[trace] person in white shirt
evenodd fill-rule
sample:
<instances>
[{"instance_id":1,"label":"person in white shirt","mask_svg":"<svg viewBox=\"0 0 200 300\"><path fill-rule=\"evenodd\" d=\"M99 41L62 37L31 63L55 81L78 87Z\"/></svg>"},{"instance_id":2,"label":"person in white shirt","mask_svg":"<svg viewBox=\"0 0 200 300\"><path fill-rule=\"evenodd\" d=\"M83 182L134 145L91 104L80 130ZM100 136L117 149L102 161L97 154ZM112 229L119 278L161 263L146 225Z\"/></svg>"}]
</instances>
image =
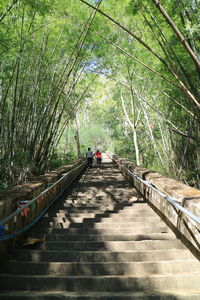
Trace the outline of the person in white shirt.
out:
<instances>
[{"instance_id":1,"label":"person in white shirt","mask_svg":"<svg viewBox=\"0 0 200 300\"><path fill-rule=\"evenodd\" d=\"M87 150L86 155L88 167L92 167L93 159L94 154L93 153L91 150L91 148L88 148L88 152Z\"/></svg>"}]
</instances>

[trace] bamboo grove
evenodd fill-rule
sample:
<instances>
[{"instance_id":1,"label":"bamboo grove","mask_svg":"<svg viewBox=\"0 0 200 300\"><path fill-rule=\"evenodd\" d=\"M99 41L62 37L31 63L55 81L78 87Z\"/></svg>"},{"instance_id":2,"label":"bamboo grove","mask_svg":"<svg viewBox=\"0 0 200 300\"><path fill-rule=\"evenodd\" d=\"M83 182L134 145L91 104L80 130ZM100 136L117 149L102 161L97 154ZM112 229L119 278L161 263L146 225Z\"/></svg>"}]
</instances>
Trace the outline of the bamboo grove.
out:
<instances>
[{"instance_id":1,"label":"bamboo grove","mask_svg":"<svg viewBox=\"0 0 200 300\"><path fill-rule=\"evenodd\" d=\"M199 16L200 12L200 0L143 0L19 0L2 0L0 4L0 160L1 164L0 189L5 189L10 186L26 181L52 167L52 161L60 156L65 157L72 152L71 158L81 156L88 146L99 147L103 150L110 150L127 157L138 165L154 169L167 175L178 178L189 184L200 187L199 169L200 161L199 143L200 133L200 103L199 98L200 64L199 60L200 34Z\"/></svg>"}]
</instances>

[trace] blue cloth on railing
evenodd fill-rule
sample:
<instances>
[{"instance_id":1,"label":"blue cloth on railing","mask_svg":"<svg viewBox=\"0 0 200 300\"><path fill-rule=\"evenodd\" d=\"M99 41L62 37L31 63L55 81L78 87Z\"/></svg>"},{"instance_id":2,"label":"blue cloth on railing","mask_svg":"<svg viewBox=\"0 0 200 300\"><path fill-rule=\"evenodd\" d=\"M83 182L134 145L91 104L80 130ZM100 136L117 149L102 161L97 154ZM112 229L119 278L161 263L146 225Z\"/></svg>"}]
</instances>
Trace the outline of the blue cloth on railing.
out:
<instances>
[{"instance_id":1,"label":"blue cloth on railing","mask_svg":"<svg viewBox=\"0 0 200 300\"><path fill-rule=\"evenodd\" d=\"M0 236L3 236L5 228L5 225L1 225L0 228Z\"/></svg>"}]
</instances>

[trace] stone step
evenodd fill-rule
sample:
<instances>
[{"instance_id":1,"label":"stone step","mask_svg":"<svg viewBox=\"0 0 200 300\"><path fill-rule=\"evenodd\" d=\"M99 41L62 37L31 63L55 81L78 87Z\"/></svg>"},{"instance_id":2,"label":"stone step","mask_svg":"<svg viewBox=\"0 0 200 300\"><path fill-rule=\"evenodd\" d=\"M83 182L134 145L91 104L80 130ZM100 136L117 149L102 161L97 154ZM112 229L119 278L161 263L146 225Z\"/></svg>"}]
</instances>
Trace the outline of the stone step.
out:
<instances>
[{"instance_id":1,"label":"stone step","mask_svg":"<svg viewBox=\"0 0 200 300\"><path fill-rule=\"evenodd\" d=\"M90 213L92 212L94 213L99 211L101 213L105 213L105 212L109 213L132 212L140 212L142 213L144 211L149 212L153 211L151 207L147 206L146 202L145 204L146 206L141 207L130 204L128 207L123 205L119 206L111 206L103 207L103 205L101 203L97 206L81 205L69 204L65 202L63 202L53 206L50 210L50 212L52 211L56 211L60 210L72 212L80 212L85 211Z\"/></svg>"},{"instance_id":2,"label":"stone step","mask_svg":"<svg viewBox=\"0 0 200 300\"><path fill-rule=\"evenodd\" d=\"M47 213L29 234L45 240L33 245L29 245L17 250L11 261L1 264L0 287L0 299L49 299L80 299L94 300L119 299L123 300L128 299L184 299L188 294L192 297L200 294L200 264L194 257L166 226L157 214L143 201L136 201L137 194L125 179L120 175L118 169L107 169L101 179L96 171L88 177L88 181L74 184L75 190L53 205ZM132 196L135 200L128 203Z\"/></svg>"},{"instance_id":3,"label":"stone step","mask_svg":"<svg viewBox=\"0 0 200 300\"><path fill-rule=\"evenodd\" d=\"M51 209L49 212L50 214L59 213L57 212L68 214L90 214L98 215L98 214L102 215L107 214L112 214L116 215L117 214L121 215L126 214L136 214L143 215L144 211L145 210L125 210L109 209L111 208L106 209L101 206L100 208L92 209L85 209L87 208L79 209L81 208L77 209L76 208L75 206L67 207L66 208L59 205L59 207ZM152 210L148 210L144 212L146 212L146 216L147 215L149 211L149 214L154 214L155 216L155 212Z\"/></svg>"},{"instance_id":4,"label":"stone step","mask_svg":"<svg viewBox=\"0 0 200 300\"><path fill-rule=\"evenodd\" d=\"M65 250L61 251L38 250L22 249L18 249L15 253L15 260L38 262L124 262L157 261L167 261L175 259L194 259L194 256L186 249L164 249L160 250L124 251L68 251Z\"/></svg>"},{"instance_id":5,"label":"stone step","mask_svg":"<svg viewBox=\"0 0 200 300\"><path fill-rule=\"evenodd\" d=\"M127 292L101 292L95 293L97 292L83 292L79 293L75 292L53 291L50 292L46 291L38 291L40 292L34 291L26 292L14 291L10 292L0 293L0 299L3 300L10 300L8 299L17 300L56 300L60 299L75 300L176 300L174 299L181 300L199 300L200 295L199 291L191 290L164 290L160 291L155 291Z\"/></svg>"},{"instance_id":6,"label":"stone step","mask_svg":"<svg viewBox=\"0 0 200 300\"><path fill-rule=\"evenodd\" d=\"M62 203L58 203L58 206L63 207L68 210L72 209L81 210L88 210L88 211L92 210L96 211L97 210L102 210L102 205L100 201L99 205L88 205L87 203L85 204L71 204L67 203L67 201L62 201ZM111 208L111 210L119 211L120 210L129 210L133 206L132 202L131 204L126 203L122 203L122 204L109 205L105 206L107 207L107 209ZM137 206L137 208L143 208L141 207ZM147 205L146 210L148 207ZM144 208L145 206L142 207ZM93 201L94 203L94 200ZM96 204L96 201L95 202ZM136 207L135 208L136 210Z\"/></svg>"},{"instance_id":7,"label":"stone step","mask_svg":"<svg viewBox=\"0 0 200 300\"><path fill-rule=\"evenodd\" d=\"M140 227L145 225L150 227L159 226L164 226L165 223L163 221L157 220L159 221L149 222L145 222L145 219L144 222L137 222L137 224L135 224L132 222L121 222L101 223L90 223L92 222L84 223L80 222L82 223L64 222L44 222L46 221L38 222L38 224L34 227L45 228L92 228L99 229L126 228L135 228L136 226Z\"/></svg>"},{"instance_id":8,"label":"stone step","mask_svg":"<svg viewBox=\"0 0 200 300\"><path fill-rule=\"evenodd\" d=\"M80 234L85 234L106 235L115 235L120 234L118 235L136 234L161 233L165 233L170 232L169 228L165 226L161 226L149 227L147 223L146 227L143 223L143 226L136 227L132 228L112 228L108 229L106 228L97 230L93 228L50 228L44 227L42 228L38 226L33 228L32 232L35 234L39 233L44 234L67 234L71 235L77 234L82 235Z\"/></svg>"},{"instance_id":9,"label":"stone step","mask_svg":"<svg viewBox=\"0 0 200 300\"><path fill-rule=\"evenodd\" d=\"M59 206L54 208L49 211L49 213L53 213L62 212L69 214L75 213L76 214L82 214L80 213L89 214L104 214L105 212L112 213L118 213L118 211L116 210L112 210L108 209L98 208L98 207L95 209L89 208L91 209L82 208L76 209L76 207L75 206L71 206L67 207L66 208L60 205Z\"/></svg>"},{"instance_id":10,"label":"stone step","mask_svg":"<svg viewBox=\"0 0 200 300\"><path fill-rule=\"evenodd\" d=\"M97 241L55 241L57 242L51 241L46 241L39 243L35 245L35 249L51 250L55 250L80 251L104 251L108 250L117 251L126 251L147 250L145 251L151 250L172 249L176 248L177 249L183 249L186 247L178 240L156 240L152 241L144 240L142 241L109 241L105 242Z\"/></svg>"},{"instance_id":11,"label":"stone step","mask_svg":"<svg viewBox=\"0 0 200 300\"><path fill-rule=\"evenodd\" d=\"M48 300L56 300L60 299L75 300L122 300L133 300L137 299L146 300L176 300L174 299L181 300L199 300L200 295L198 291L190 290L185 291L181 290L182 291L178 290L174 291L170 290L169 291L155 292L127 292L107 293L97 292L99 293L91 292L84 292L78 293L62 292L56 291L58 292L42 292L44 291L37 292L33 291L29 292L25 292L15 291L8 294L7 292L3 293L0 293L0 300L6 300L10 299L15 300Z\"/></svg>"},{"instance_id":12,"label":"stone step","mask_svg":"<svg viewBox=\"0 0 200 300\"><path fill-rule=\"evenodd\" d=\"M11 261L7 263L1 263L1 272L13 274L18 275L55 275L60 276L64 275L71 276L94 276L117 275L142 275L163 274L186 273L192 270L192 273L197 273L198 276L200 272L200 262L198 262L194 259L195 260L182 260L164 261L154 262L150 261L146 262L106 262L94 263L60 262L35 262Z\"/></svg>"},{"instance_id":13,"label":"stone step","mask_svg":"<svg viewBox=\"0 0 200 300\"><path fill-rule=\"evenodd\" d=\"M78 205L80 206L73 204L69 205L68 203L60 203L58 206L58 204L54 206L50 209L50 212L52 212L60 210L74 213L80 212L97 213L139 213L144 211L149 212L153 210L149 207L149 206L141 208L132 206L126 207L120 206L122 207L114 206L113 207L109 206L107 207L102 205L101 202L98 206Z\"/></svg>"},{"instance_id":14,"label":"stone step","mask_svg":"<svg viewBox=\"0 0 200 300\"><path fill-rule=\"evenodd\" d=\"M77 201L78 200L71 200L73 201L67 199L66 201L62 201L62 203L57 204L49 210L53 210L55 206L56 209L60 207L61 207L64 209L78 208L76 209L78 210L89 209L97 209L102 210L102 207L104 210L119 211L117 212L124 211L128 212L133 210L134 211L142 212L143 211L149 211L153 209L145 203L147 205L145 206L138 206L135 204L124 205L123 203L120 205L112 204L106 205L106 202L102 200L104 199L97 201L96 199L95 202L95 206L92 204L94 204L94 195L91 200L92 201L85 201L85 202L81 199ZM87 197L87 194L82 197ZM96 198L98 196L96 195L95 195Z\"/></svg>"},{"instance_id":15,"label":"stone step","mask_svg":"<svg viewBox=\"0 0 200 300\"><path fill-rule=\"evenodd\" d=\"M122 234L124 235L116 234L117 235L112 234L108 235L94 234L78 234L74 235L64 234L38 234L32 235L30 236L35 237L43 239L47 241L99 241L131 241L152 240L161 240L176 239L176 236L172 233L168 233L164 232L164 233L141 234Z\"/></svg>"},{"instance_id":16,"label":"stone step","mask_svg":"<svg viewBox=\"0 0 200 300\"><path fill-rule=\"evenodd\" d=\"M77 191L79 192L69 195L65 200L64 198L63 203L67 203L69 204L74 203L79 206L80 205L87 205L88 203L92 204L93 203L94 205L94 202L92 202L94 198L93 195L88 195L87 191ZM99 201L99 203L103 203L106 196L106 193L97 193L94 195L98 198L96 199L95 200L95 204ZM133 202L124 201L121 203L116 204L116 206L119 207L127 207L132 206ZM136 203L138 204L139 207L140 205L140 203ZM107 206L111 205L107 203ZM119 195L118 197L120 199L121 199ZM98 199L99 197L99 200Z\"/></svg>"},{"instance_id":17,"label":"stone step","mask_svg":"<svg viewBox=\"0 0 200 300\"><path fill-rule=\"evenodd\" d=\"M116 276L112 275L104 276L63 276L45 275L41 276L33 275L29 276L0 274L0 291L6 291L8 286L10 291L27 291L31 290L44 291L57 291L80 292L100 292L105 291L103 292L142 291L147 290L162 291L163 288L176 291L177 289L192 290L196 290L200 293L200 273L183 273L185 274L172 275L174 274L160 275L138 276L128 276L124 275Z\"/></svg>"},{"instance_id":18,"label":"stone step","mask_svg":"<svg viewBox=\"0 0 200 300\"><path fill-rule=\"evenodd\" d=\"M122 203L120 205L115 203L110 203L106 205L100 201L97 205L95 200L94 199L94 195L91 201L91 202L75 204L74 202L68 203L67 200L62 200L62 202L58 202L53 205L50 209L49 211L57 210L62 208L64 210L72 209L76 208L81 211L86 210L95 210L93 211L99 210L97 209L102 210L102 206L106 211L117 212L126 211L124 212L133 211L152 211L152 208L146 203L138 204L132 203L128 205L126 205ZM86 195L83 197L87 197L87 193Z\"/></svg>"},{"instance_id":19,"label":"stone step","mask_svg":"<svg viewBox=\"0 0 200 300\"><path fill-rule=\"evenodd\" d=\"M63 204L59 204L59 206L55 207L55 210L57 210L57 208L63 210L67 210L69 212L83 212L81 211L90 212L96 212L101 211L99 212L104 212L104 210L100 205L98 206L85 206L70 205L66 203L61 203Z\"/></svg>"},{"instance_id":20,"label":"stone step","mask_svg":"<svg viewBox=\"0 0 200 300\"><path fill-rule=\"evenodd\" d=\"M144 217L157 216L157 215L153 210L151 211L131 212L122 212L124 211L117 213L101 213L103 214L95 213L86 213L82 212L74 213L68 213L64 210L58 210L60 211L55 210L57 211L50 212L49 211L47 215L50 217L63 217L80 218L78 217L85 218L105 218L120 219L126 217L131 218L140 217Z\"/></svg>"},{"instance_id":21,"label":"stone step","mask_svg":"<svg viewBox=\"0 0 200 300\"><path fill-rule=\"evenodd\" d=\"M69 222L72 223L72 222L77 223L116 223L116 221L122 223L127 222L142 223L145 219L145 223L148 223L160 221L160 218L157 216L146 216L145 218L143 217L138 216L136 217L131 217L125 216L122 218L101 218L95 217L95 218L75 217L68 216L66 217L49 217L45 216L39 221L46 222L65 223Z\"/></svg>"}]
</instances>

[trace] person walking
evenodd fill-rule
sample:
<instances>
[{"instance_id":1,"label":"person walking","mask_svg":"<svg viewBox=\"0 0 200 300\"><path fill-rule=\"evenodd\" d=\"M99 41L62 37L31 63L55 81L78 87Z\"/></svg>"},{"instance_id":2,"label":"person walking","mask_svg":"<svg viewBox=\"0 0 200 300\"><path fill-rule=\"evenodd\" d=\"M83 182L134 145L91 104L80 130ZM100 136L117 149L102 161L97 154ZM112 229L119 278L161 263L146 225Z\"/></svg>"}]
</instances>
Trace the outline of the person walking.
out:
<instances>
[{"instance_id":1,"label":"person walking","mask_svg":"<svg viewBox=\"0 0 200 300\"><path fill-rule=\"evenodd\" d=\"M87 163L88 167L92 167L93 159L93 155L94 157L92 150L91 152L91 148L88 148L88 151L86 153Z\"/></svg>"},{"instance_id":2,"label":"person walking","mask_svg":"<svg viewBox=\"0 0 200 300\"><path fill-rule=\"evenodd\" d=\"M98 149L95 154L95 158L96 158L97 165L101 165L102 158L102 154Z\"/></svg>"}]
</instances>

